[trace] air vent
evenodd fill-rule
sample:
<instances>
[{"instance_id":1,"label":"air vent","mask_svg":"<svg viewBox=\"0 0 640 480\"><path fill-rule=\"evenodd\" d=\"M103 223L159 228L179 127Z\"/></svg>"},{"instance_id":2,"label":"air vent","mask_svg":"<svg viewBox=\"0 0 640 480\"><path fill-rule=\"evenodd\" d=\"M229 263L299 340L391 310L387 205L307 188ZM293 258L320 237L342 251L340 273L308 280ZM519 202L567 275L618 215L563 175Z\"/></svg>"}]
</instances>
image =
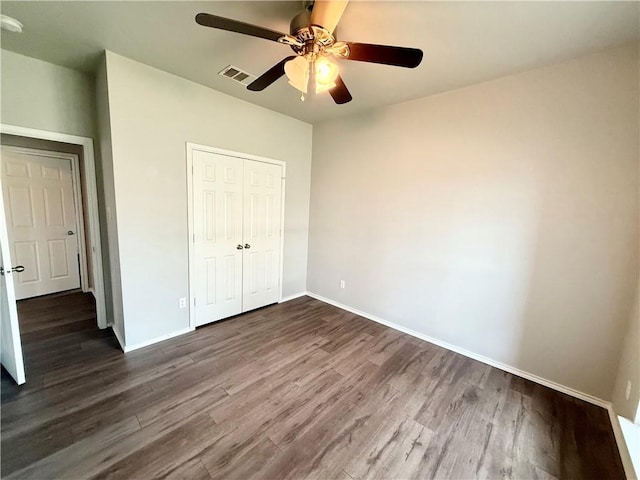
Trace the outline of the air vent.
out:
<instances>
[{"instance_id":1,"label":"air vent","mask_svg":"<svg viewBox=\"0 0 640 480\"><path fill-rule=\"evenodd\" d=\"M219 75L229 78L245 86L252 82L256 77L242 70L235 66L229 65L219 72Z\"/></svg>"}]
</instances>

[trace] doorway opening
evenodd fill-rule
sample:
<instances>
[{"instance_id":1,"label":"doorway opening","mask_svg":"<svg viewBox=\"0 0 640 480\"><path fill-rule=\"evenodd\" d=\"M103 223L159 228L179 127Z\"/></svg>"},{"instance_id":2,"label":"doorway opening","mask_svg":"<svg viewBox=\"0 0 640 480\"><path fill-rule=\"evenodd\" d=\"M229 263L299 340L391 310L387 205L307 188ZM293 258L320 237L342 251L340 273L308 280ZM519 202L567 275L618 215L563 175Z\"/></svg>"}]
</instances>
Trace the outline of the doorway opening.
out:
<instances>
[{"instance_id":1,"label":"doorway opening","mask_svg":"<svg viewBox=\"0 0 640 480\"><path fill-rule=\"evenodd\" d=\"M88 225L85 209L86 196L82 190L80 163L81 149L74 153L59 151L64 146L55 146L57 151L10 146L11 139L3 138L0 148L2 152L2 176L6 223L13 262L21 271L14 276L15 298L19 300L78 289L89 293L93 280L90 270L93 266L91 258L86 251L91 248L90 239L85 236ZM75 150L73 145L67 150Z\"/></svg>"},{"instance_id":2,"label":"doorway opening","mask_svg":"<svg viewBox=\"0 0 640 480\"><path fill-rule=\"evenodd\" d=\"M78 300L83 310L82 316L84 321L104 329L107 325L102 256L93 141L89 138L6 125L2 125L0 131L2 203L0 221L6 243L3 247L3 282L2 297L3 313L13 314L2 320L2 328L12 333L3 337L3 364L18 384L24 382L24 371L12 372L10 367L23 365L20 332L32 337L39 337L38 331L54 327L58 324L64 329L65 319L48 319L54 322L40 326L30 323L23 328L23 319L18 323L18 311L47 309L46 304ZM14 352L10 361L5 361L9 351ZM10 336L14 345L4 345Z\"/></svg>"}]
</instances>

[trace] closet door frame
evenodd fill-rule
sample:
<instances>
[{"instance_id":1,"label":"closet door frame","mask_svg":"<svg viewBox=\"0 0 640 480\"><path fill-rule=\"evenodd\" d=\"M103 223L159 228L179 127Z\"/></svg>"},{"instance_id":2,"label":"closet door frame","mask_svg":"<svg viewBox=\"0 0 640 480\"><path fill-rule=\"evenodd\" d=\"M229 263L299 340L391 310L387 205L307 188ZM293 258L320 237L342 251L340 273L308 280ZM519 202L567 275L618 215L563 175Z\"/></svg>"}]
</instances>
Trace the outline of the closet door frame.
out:
<instances>
[{"instance_id":1,"label":"closet door frame","mask_svg":"<svg viewBox=\"0 0 640 480\"><path fill-rule=\"evenodd\" d=\"M195 234L193 213L194 213L193 195L194 191L193 180L193 155L194 151L206 152L236 158L240 161L251 160L280 166L282 173L281 186L282 184L281 207L279 285L279 301L282 301L282 297L284 262L284 231L285 209L286 163L283 161L204 145L187 142L186 147L187 177L188 225L188 244L189 298L188 306L189 310L189 325L191 329L196 329L195 314L196 272L194 245Z\"/></svg>"}]
</instances>

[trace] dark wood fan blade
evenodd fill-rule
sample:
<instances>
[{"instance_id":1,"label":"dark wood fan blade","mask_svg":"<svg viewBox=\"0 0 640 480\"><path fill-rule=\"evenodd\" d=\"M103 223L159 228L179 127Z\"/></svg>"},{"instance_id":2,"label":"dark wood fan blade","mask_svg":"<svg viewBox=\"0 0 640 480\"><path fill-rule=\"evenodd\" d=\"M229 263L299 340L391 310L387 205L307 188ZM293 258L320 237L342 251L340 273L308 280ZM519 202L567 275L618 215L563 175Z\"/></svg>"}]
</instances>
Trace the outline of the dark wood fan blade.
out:
<instances>
[{"instance_id":1,"label":"dark wood fan blade","mask_svg":"<svg viewBox=\"0 0 640 480\"><path fill-rule=\"evenodd\" d=\"M392 46L361 43L346 42L349 48L350 52L346 60L352 60L390 65L409 68L415 68L421 63L423 56L422 50L412 48Z\"/></svg>"},{"instance_id":2,"label":"dark wood fan blade","mask_svg":"<svg viewBox=\"0 0 640 480\"><path fill-rule=\"evenodd\" d=\"M343 104L347 103L352 100L352 97L341 77L339 74L335 81L336 86L329 90L329 92L336 104Z\"/></svg>"},{"instance_id":3,"label":"dark wood fan blade","mask_svg":"<svg viewBox=\"0 0 640 480\"><path fill-rule=\"evenodd\" d=\"M264 73L250 84L247 87L248 90L255 91L262 91L283 76L285 73L284 67L287 62L297 57L295 55L287 57Z\"/></svg>"},{"instance_id":4,"label":"dark wood fan blade","mask_svg":"<svg viewBox=\"0 0 640 480\"><path fill-rule=\"evenodd\" d=\"M284 36L284 34L276 31L238 21L205 13L198 13L195 18L196 22L203 26L229 31L266 39L277 42L280 37Z\"/></svg>"}]
</instances>

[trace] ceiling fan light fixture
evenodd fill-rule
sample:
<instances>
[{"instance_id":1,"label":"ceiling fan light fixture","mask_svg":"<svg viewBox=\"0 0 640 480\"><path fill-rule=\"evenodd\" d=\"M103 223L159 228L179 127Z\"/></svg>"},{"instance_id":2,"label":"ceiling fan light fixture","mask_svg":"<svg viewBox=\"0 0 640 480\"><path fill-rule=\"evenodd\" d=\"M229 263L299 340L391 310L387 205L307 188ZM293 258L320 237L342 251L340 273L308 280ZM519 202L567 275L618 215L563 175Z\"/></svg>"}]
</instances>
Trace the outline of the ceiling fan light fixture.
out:
<instances>
[{"instance_id":1,"label":"ceiling fan light fixture","mask_svg":"<svg viewBox=\"0 0 640 480\"><path fill-rule=\"evenodd\" d=\"M3 14L0 14L0 28L7 31L14 33L22 33L23 27L22 23L16 19Z\"/></svg>"},{"instance_id":2,"label":"ceiling fan light fixture","mask_svg":"<svg viewBox=\"0 0 640 480\"><path fill-rule=\"evenodd\" d=\"M316 85L323 87L328 85L328 88L335 86L335 81L339 73L337 64L333 62L326 57L322 56L316 60L315 64L316 76Z\"/></svg>"},{"instance_id":3,"label":"ceiling fan light fixture","mask_svg":"<svg viewBox=\"0 0 640 480\"><path fill-rule=\"evenodd\" d=\"M315 66L315 93L326 91L336 86L335 82L339 73L337 65L325 56L321 56L312 61L303 56L299 56L285 63L284 69L290 85L303 93L308 93L308 88L310 68L312 64Z\"/></svg>"}]
</instances>

